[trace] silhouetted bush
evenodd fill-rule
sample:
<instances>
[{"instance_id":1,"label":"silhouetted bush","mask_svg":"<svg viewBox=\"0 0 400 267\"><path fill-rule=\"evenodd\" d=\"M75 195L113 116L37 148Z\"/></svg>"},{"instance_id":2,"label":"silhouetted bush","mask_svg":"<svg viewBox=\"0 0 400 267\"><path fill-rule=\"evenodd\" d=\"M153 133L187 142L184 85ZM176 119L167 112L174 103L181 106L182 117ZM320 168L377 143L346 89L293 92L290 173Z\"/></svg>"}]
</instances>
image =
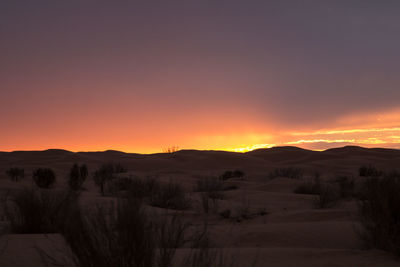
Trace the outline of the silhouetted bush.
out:
<instances>
[{"instance_id":1,"label":"silhouetted bush","mask_svg":"<svg viewBox=\"0 0 400 267\"><path fill-rule=\"evenodd\" d=\"M367 179L361 191L361 199L359 203L359 216L362 228L359 234L367 247L373 247L393 252L400 256L400 176L388 176L383 178L378 178L376 177Z\"/></svg>"},{"instance_id":2,"label":"silhouetted bush","mask_svg":"<svg viewBox=\"0 0 400 267\"><path fill-rule=\"evenodd\" d=\"M155 178L151 177L141 178L133 176L128 177L116 178L109 182L109 192L113 195L117 195L125 197L130 197L142 199L145 198L150 198L153 194L157 194L160 189L160 184Z\"/></svg>"},{"instance_id":3,"label":"silhouetted bush","mask_svg":"<svg viewBox=\"0 0 400 267\"><path fill-rule=\"evenodd\" d=\"M160 184L159 188L151 197L150 204L157 207L164 208L179 210L183 210L189 208L191 205L190 199L186 195L185 191L181 185L170 181L166 184Z\"/></svg>"},{"instance_id":4,"label":"silhouetted bush","mask_svg":"<svg viewBox=\"0 0 400 267\"><path fill-rule=\"evenodd\" d=\"M339 186L339 193L341 198L350 198L355 196L355 186L354 179L346 176L338 176L333 182Z\"/></svg>"},{"instance_id":5,"label":"silhouetted bush","mask_svg":"<svg viewBox=\"0 0 400 267\"><path fill-rule=\"evenodd\" d=\"M220 216L226 219L230 218L231 214L231 210L229 209L228 209L221 211L219 214Z\"/></svg>"},{"instance_id":6,"label":"silhouetted bush","mask_svg":"<svg viewBox=\"0 0 400 267\"><path fill-rule=\"evenodd\" d=\"M237 178L241 178L244 177L245 173L242 171L237 169L233 171L233 176Z\"/></svg>"},{"instance_id":7,"label":"silhouetted bush","mask_svg":"<svg viewBox=\"0 0 400 267\"><path fill-rule=\"evenodd\" d=\"M271 179L278 177L285 177L293 179L299 179L303 177L303 170L300 168L291 167L287 167L285 168L278 168L269 173L268 177Z\"/></svg>"},{"instance_id":8,"label":"silhouetted bush","mask_svg":"<svg viewBox=\"0 0 400 267\"><path fill-rule=\"evenodd\" d=\"M367 165L369 166L361 166L359 169L359 176L364 177L378 177L383 175L383 172L379 170L373 166L371 165Z\"/></svg>"},{"instance_id":9,"label":"silhouetted bush","mask_svg":"<svg viewBox=\"0 0 400 267\"><path fill-rule=\"evenodd\" d=\"M70 188L75 191L81 190L82 186L88 175L88 173L87 166L84 164L80 166L77 164L75 164L71 167L70 172L69 179L68 183Z\"/></svg>"},{"instance_id":10,"label":"silhouetted bush","mask_svg":"<svg viewBox=\"0 0 400 267\"><path fill-rule=\"evenodd\" d=\"M240 170L237 169L233 171L225 171L222 175L221 174L219 178L224 181L232 178L243 178L244 176L244 172Z\"/></svg>"},{"instance_id":11,"label":"silhouetted bush","mask_svg":"<svg viewBox=\"0 0 400 267\"><path fill-rule=\"evenodd\" d=\"M338 202L340 198L338 190L332 185L326 184L328 185L321 186L320 192L315 199L315 207L318 208L322 209L334 207Z\"/></svg>"},{"instance_id":12,"label":"silhouetted bush","mask_svg":"<svg viewBox=\"0 0 400 267\"><path fill-rule=\"evenodd\" d=\"M18 182L18 180L24 178L25 173L23 168L14 167L10 167L6 172L6 175L12 180Z\"/></svg>"},{"instance_id":13,"label":"silhouetted bush","mask_svg":"<svg viewBox=\"0 0 400 267\"><path fill-rule=\"evenodd\" d=\"M220 174L220 179L223 180L227 180L234 177L233 174L233 172L231 171L225 171L221 176Z\"/></svg>"},{"instance_id":14,"label":"silhouetted bush","mask_svg":"<svg viewBox=\"0 0 400 267\"><path fill-rule=\"evenodd\" d=\"M127 171L125 167L118 163L104 163L106 164L102 164L98 170L96 170L93 176L95 182L100 188L101 194L104 196L106 192L106 186L108 182L109 182L116 177L115 174L122 173L126 172Z\"/></svg>"},{"instance_id":15,"label":"silhouetted bush","mask_svg":"<svg viewBox=\"0 0 400 267\"><path fill-rule=\"evenodd\" d=\"M309 180L305 181L297 187L295 188L294 193L299 194L308 194L317 195L321 193L321 186L322 188L321 180L318 178L314 178L313 180Z\"/></svg>"},{"instance_id":16,"label":"silhouetted bush","mask_svg":"<svg viewBox=\"0 0 400 267\"><path fill-rule=\"evenodd\" d=\"M33 179L37 186L41 188L50 188L55 182L56 178L55 174L53 170L49 168L39 168L33 172Z\"/></svg>"},{"instance_id":17,"label":"silhouetted bush","mask_svg":"<svg viewBox=\"0 0 400 267\"><path fill-rule=\"evenodd\" d=\"M214 202L218 199L222 199L224 198L224 194L225 193L221 192L225 190L225 188L222 181L216 178L212 177L205 177L205 178L198 180L196 186L194 190L196 192L206 192L208 197L212 199Z\"/></svg>"},{"instance_id":18,"label":"silhouetted bush","mask_svg":"<svg viewBox=\"0 0 400 267\"><path fill-rule=\"evenodd\" d=\"M194 189L195 192L204 192L217 191L221 191L224 189L222 181L214 177L205 177L198 180Z\"/></svg>"},{"instance_id":19,"label":"silhouetted bush","mask_svg":"<svg viewBox=\"0 0 400 267\"><path fill-rule=\"evenodd\" d=\"M12 232L22 234L45 233L53 233L58 231L62 228L68 213L69 206L74 200L76 196L65 192L53 191L47 191L28 189L25 190L14 192L7 200L5 207L5 213L7 218L10 222Z\"/></svg>"},{"instance_id":20,"label":"silhouetted bush","mask_svg":"<svg viewBox=\"0 0 400 267\"><path fill-rule=\"evenodd\" d=\"M79 208L74 211L74 216L70 217L69 222L62 233L67 243L70 247L74 255L73 258L76 266L99 267L130 266L153 267L172 267L172 262L176 249L183 246L187 242L186 235L188 225L176 216L171 217L150 216L143 208L140 200L127 198L118 200L117 206L102 207L98 206L87 212L82 212Z\"/></svg>"},{"instance_id":21,"label":"silhouetted bush","mask_svg":"<svg viewBox=\"0 0 400 267\"><path fill-rule=\"evenodd\" d=\"M211 195L207 192L202 192L200 195L201 202L203 210L203 212L207 214L215 212L217 212L218 208L218 201L220 198L221 200L220 195Z\"/></svg>"}]
</instances>

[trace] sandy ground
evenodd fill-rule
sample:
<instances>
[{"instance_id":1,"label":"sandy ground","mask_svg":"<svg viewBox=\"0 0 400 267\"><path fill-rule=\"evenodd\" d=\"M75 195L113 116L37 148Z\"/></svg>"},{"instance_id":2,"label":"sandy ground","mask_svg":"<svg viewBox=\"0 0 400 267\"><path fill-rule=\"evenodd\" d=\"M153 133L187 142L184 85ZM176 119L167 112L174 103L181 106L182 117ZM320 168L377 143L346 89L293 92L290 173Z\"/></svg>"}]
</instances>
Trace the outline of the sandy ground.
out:
<instances>
[{"instance_id":1,"label":"sandy ground","mask_svg":"<svg viewBox=\"0 0 400 267\"><path fill-rule=\"evenodd\" d=\"M377 250L365 250L355 231L358 227L357 220L357 204L355 200L343 200L334 207L326 209L316 209L314 204L316 196L292 193L294 189L305 179L312 178L315 172L319 172L323 180L330 180L338 175L354 176L358 180L358 168L362 165L372 164L378 168L388 170L395 169L400 161L400 151L394 150L348 147L318 152L289 147L254 151L243 154L239 153L204 151L180 151L175 153L146 155L129 154L113 151L85 153L76 153L60 150L51 150L39 152L0 152L0 192L3 197L9 190L17 190L24 186L32 186L31 172L37 167L52 167L57 173L57 188L64 188L69 169L73 163L86 163L92 172L102 163L111 161L120 163L127 167L129 175L141 176L156 175L163 181L174 180L184 185L193 201L193 207L185 213L186 218L194 224L201 225L206 219L215 248L223 251L228 255L233 255L237 266L250 266L254 260L257 266L400 266L399 259L386 252ZM67 249L61 236L56 234L48 235L17 235L8 233L0 237L0 266L43 266L40 250L50 250L60 258ZM207 215L202 210L199 201L199 194L192 191L197 180L206 176L221 175L225 170L241 169L247 175L242 179L235 178L226 183L236 185L238 189L225 192L225 199L219 202L215 212ZM83 185L86 189L81 196L81 204L88 206L108 201L111 197L101 197L91 178ZM306 176L300 180L284 177L268 178L268 173L275 168L290 166L303 168ZM5 170L11 166L19 166L25 168L26 176L20 183L12 182L5 176ZM251 215L249 219L224 219L217 213L230 208L233 217L245 209ZM7 226L6 217L0 214L0 226ZM177 252L177 256L187 253L186 249L182 249Z\"/></svg>"}]
</instances>

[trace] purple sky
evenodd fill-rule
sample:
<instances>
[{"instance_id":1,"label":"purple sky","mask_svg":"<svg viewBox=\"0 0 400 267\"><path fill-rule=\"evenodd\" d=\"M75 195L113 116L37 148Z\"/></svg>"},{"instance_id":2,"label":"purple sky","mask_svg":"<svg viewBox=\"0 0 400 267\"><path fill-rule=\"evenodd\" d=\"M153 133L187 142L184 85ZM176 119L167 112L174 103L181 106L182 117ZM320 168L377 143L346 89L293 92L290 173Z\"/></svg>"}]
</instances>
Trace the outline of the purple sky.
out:
<instances>
[{"instance_id":1,"label":"purple sky","mask_svg":"<svg viewBox=\"0 0 400 267\"><path fill-rule=\"evenodd\" d=\"M397 147L400 140L400 72L400 1L339 0L289 1L116 1L73 0L63 1L2 0L0 4L0 77L0 150L33 149L56 147L74 150L116 149L140 152L156 152L167 146L177 145L182 148L213 149L232 149L293 143L318 149L325 148L328 144L347 143ZM327 134L332 129L343 131L351 129L368 129L350 136L348 132Z\"/></svg>"}]
</instances>

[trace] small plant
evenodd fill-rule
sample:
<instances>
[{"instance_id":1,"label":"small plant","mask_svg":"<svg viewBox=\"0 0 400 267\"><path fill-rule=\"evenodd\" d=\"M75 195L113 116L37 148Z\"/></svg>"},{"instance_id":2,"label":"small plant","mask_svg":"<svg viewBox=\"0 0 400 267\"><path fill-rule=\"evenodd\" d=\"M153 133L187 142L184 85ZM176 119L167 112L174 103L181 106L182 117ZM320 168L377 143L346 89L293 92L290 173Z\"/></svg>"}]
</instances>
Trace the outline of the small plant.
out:
<instances>
[{"instance_id":1,"label":"small plant","mask_svg":"<svg viewBox=\"0 0 400 267\"><path fill-rule=\"evenodd\" d=\"M379 177L383 175L383 172L379 170L373 166L371 165L367 165L369 166L361 166L359 169L359 176L364 177Z\"/></svg>"},{"instance_id":2,"label":"small plant","mask_svg":"<svg viewBox=\"0 0 400 267\"><path fill-rule=\"evenodd\" d=\"M367 179L361 191L361 195L362 197L359 203L359 217L362 228L359 232L360 237L364 242L367 247L373 247L389 251L394 253L400 256L400 176L388 176L381 178L376 177Z\"/></svg>"},{"instance_id":3,"label":"small plant","mask_svg":"<svg viewBox=\"0 0 400 267\"><path fill-rule=\"evenodd\" d=\"M160 188L151 197L150 204L157 207L164 208L179 210L185 210L191 206L190 199L186 195L185 191L181 185L170 181L166 184L160 184Z\"/></svg>"},{"instance_id":4,"label":"small plant","mask_svg":"<svg viewBox=\"0 0 400 267\"><path fill-rule=\"evenodd\" d=\"M33 179L37 186L41 188L50 188L55 182L56 178L55 174L53 170L49 168L39 168L33 172Z\"/></svg>"},{"instance_id":5,"label":"small plant","mask_svg":"<svg viewBox=\"0 0 400 267\"><path fill-rule=\"evenodd\" d=\"M179 147L177 146L170 146L172 147L168 147L163 149L163 153L173 153L179 151Z\"/></svg>"},{"instance_id":6,"label":"small plant","mask_svg":"<svg viewBox=\"0 0 400 267\"><path fill-rule=\"evenodd\" d=\"M23 168L13 167L11 168L10 168L6 171L6 175L13 181L17 182L21 179L24 178L25 173Z\"/></svg>"},{"instance_id":7,"label":"small plant","mask_svg":"<svg viewBox=\"0 0 400 267\"><path fill-rule=\"evenodd\" d=\"M69 179L68 183L70 188L75 191L81 190L82 186L88 175L88 170L86 164L80 166L77 164L75 164L71 167L70 172Z\"/></svg>"},{"instance_id":8,"label":"small plant","mask_svg":"<svg viewBox=\"0 0 400 267\"><path fill-rule=\"evenodd\" d=\"M340 197L338 192L336 188L333 186L328 184L321 187L320 192L315 199L315 207L321 209L330 208L334 206L338 203Z\"/></svg>"},{"instance_id":9,"label":"small plant","mask_svg":"<svg viewBox=\"0 0 400 267\"><path fill-rule=\"evenodd\" d=\"M300 179L303 177L303 173L304 173L302 169L293 167L288 167L284 168L278 168L269 173L268 177L271 179L278 177L285 177L293 179Z\"/></svg>"}]
</instances>

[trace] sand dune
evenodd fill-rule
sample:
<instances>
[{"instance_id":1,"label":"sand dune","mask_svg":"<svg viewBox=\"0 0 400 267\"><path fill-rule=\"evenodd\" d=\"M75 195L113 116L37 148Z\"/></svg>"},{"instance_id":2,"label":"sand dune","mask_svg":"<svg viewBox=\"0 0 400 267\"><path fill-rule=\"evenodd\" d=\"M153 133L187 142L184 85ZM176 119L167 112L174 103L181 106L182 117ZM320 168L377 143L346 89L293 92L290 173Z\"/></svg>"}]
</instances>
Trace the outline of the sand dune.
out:
<instances>
[{"instance_id":1,"label":"sand dune","mask_svg":"<svg viewBox=\"0 0 400 267\"><path fill-rule=\"evenodd\" d=\"M71 165L76 162L87 164L90 171L95 170L100 164L111 161L121 163L129 170L125 176L132 175L143 177L156 174L161 181L173 180L183 184L194 203L191 209L185 212L184 216L194 224L201 225L205 219L209 224L209 230L216 249L222 249L237 256L237 266L247 266L251 260L257 258L257 266L399 266L400 262L389 253L377 250L364 250L355 230L357 226L357 207L355 199L343 200L334 207L326 209L315 209L315 195L296 194L292 191L307 179L312 179L315 172L319 172L323 181L328 181L340 174L354 176L358 180L358 168L362 165L372 164L386 170L398 168L400 160L400 151L387 149L369 149L357 147L337 148L319 152L290 147L280 147L269 149L261 149L245 153L239 153L216 151L196 151L192 150L146 155L125 153L116 151L94 152L80 152L76 153L63 150L0 152L0 191L3 195L10 190L17 190L24 186L32 186L31 172L37 167L51 167L57 172L57 182L56 189L65 188L67 176ZM63 250L63 239L57 235L17 235L9 234L1 238L5 248L0 257L0 266L43 266L35 248L50 246L49 242L56 242ZM226 183L237 186L237 190L225 191L225 199L220 201L217 212L206 215L202 212L199 202L199 194L192 190L198 180L206 176L217 176L228 170L241 169L245 174L244 179L234 178ZM84 185L85 189L81 196L80 203L89 207L103 202L112 201L113 197L102 197L90 177ZM299 180L282 177L268 178L268 173L275 168L290 167L303 168L305 177ZM4 173L11 165L25 168L26 176L20 183L11 182ZM223 218L217 213L229 208L233 214L244 207L248 208L250 219L239 220ZM6 225L5 216L1 215L2 224ZM184 248L176 254L186 253ZM261 209L268 214L260 214Z\"/></svg>"}]
</instances>

